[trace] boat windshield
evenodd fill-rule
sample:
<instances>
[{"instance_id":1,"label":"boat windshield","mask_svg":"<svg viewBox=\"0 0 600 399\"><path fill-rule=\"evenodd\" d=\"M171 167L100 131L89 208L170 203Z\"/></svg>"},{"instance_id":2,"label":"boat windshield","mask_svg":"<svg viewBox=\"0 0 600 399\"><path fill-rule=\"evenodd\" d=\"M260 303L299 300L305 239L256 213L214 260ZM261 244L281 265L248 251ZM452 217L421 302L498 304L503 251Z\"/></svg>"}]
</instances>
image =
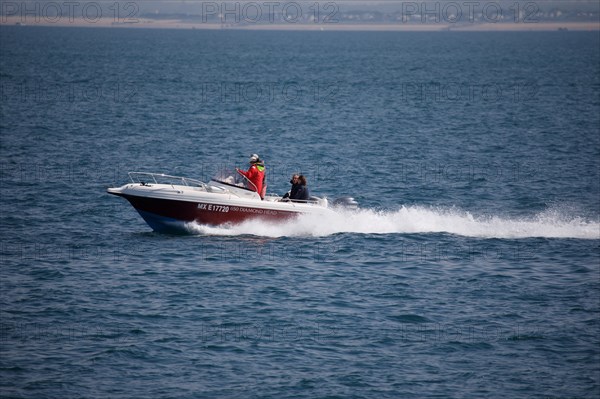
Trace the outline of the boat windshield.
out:
<instances>
[{"instance_id":1,"label":"boat windshield","mask_svg":"<svg viewBox=\"0 0 600 399\"><path fill-rule=\"evenodd\" d=\"M255 191L252 183L244 176L239 173L234 169L223 169L216 174L212 179L212 180L229 185L247 189Z\"/></svg>"}]
</instances>

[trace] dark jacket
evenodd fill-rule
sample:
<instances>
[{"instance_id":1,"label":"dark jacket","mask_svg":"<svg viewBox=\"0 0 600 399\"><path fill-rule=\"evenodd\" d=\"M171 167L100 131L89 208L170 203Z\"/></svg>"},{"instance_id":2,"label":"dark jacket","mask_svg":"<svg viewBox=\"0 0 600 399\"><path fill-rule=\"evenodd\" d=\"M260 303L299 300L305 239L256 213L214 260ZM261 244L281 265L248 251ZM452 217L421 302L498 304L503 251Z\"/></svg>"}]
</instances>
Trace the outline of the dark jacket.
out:
<instances>
[{"instance_id":1,"label":"dark jacket","mask_svg":"<svg viewBox=\"0 0 600 399\"><path fill-rule=\"evenodd\" d=\"M304 201L308 200L310 196L308 188L304 185L299 183L297 184L292 184L292 188L291 189L289 198L292 200L300 200Z\"/></svg>"}]
</instances>

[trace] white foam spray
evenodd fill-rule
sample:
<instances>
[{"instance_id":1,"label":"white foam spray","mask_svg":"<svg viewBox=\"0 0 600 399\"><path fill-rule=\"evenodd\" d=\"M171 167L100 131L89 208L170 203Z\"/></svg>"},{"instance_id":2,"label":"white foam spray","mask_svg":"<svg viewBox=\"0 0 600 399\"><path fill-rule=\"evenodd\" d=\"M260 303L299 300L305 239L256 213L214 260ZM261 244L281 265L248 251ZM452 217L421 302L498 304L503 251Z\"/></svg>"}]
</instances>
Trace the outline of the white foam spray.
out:
<instances>
[{"instance_id":1,"label":"white foam spray","mask_svg":"<svg viewBox=\"0 0 600 399\"><path fill-rule=\"evenodd\" d=\"M600 239L600 223L575 216L571 216L555 207L530 217L513 218L490 215L475 216L469 212L454 208L447 208L416 206L403 206L396 211L381 211L370 209L361 209L353 211L341 211L325 216L303 215L293 220L275 223L255 220L232 226L218 227L203 226L193 223L188 225L188 229L194 234L213 235L252 235L270 237L316 237L342 233L388 234L447 233L461 236L481 238L530 238L535 237L558 238Z\"/></svg>"}]
</instances>

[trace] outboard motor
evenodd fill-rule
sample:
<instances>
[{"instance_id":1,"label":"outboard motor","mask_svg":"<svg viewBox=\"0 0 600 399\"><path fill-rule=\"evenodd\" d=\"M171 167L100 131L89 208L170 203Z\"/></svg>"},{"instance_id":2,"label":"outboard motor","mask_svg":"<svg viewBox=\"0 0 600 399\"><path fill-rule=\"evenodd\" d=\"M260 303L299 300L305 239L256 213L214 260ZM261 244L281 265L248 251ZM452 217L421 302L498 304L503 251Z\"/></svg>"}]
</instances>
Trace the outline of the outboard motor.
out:
<instances>
[{"instance_id":1,"label":"outboard motor","mask_svg":"<svg viewBox=\"0 0 600 399\"><path fill-rule=\"evenodd\" d=\"M341 197L334 200L332 205L335 207L342 207L347 209L354 210L358 209L358 204L356 200L355 201L353 197Z\"/></svg>"}]
</instances>

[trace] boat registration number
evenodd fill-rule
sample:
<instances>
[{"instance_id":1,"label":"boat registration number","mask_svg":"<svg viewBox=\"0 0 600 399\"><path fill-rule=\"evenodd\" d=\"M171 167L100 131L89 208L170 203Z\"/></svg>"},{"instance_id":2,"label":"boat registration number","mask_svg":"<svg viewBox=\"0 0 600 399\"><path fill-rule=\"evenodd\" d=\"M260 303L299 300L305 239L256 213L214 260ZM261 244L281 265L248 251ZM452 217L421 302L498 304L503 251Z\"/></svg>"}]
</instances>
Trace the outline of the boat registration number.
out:
<instances>
[{"instance_id":1,"label":"boat registration number","mask_svg":"<svg viewBox=\"0 0 600 399\"><path fill-rule=\"evenodd\" d=\"M229 206L218 205L212 204L198 204L198 209L203 210L218 212L226 213L229 212Z\"/></svg>"}]
</instances>

